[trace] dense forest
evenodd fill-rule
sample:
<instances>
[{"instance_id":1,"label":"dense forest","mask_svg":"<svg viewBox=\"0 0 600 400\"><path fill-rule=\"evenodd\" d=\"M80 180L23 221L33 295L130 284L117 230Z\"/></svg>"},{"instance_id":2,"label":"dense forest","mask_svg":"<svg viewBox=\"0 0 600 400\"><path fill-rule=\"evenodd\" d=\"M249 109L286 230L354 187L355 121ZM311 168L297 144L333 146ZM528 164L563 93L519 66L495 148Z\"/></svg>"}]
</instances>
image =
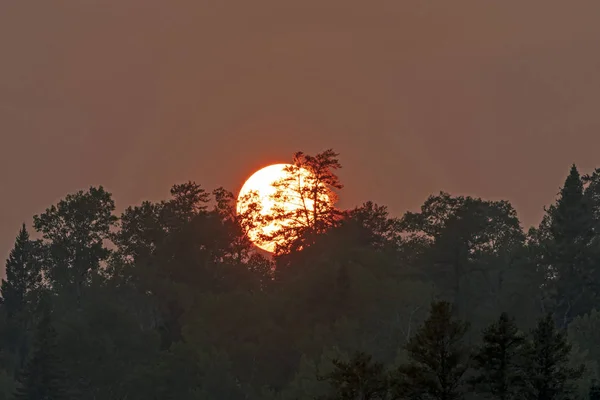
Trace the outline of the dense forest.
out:
<instances>
[{"instance_id":1,"label":"dense forest","mask_svg":"<svg viewBox=\"0 0 600 400\"><path fill-rule=\"evenodd\" d=\"M0 313L0 399L173 400L434 399L599 399L600 321L600 169L582 177L575 166L565 169L566 180L538 227L524 230L511 203L440 193L427 198L418 212L408 212L401 217L390 216L386 207L369 202L350 210L337 209L334 202L322 202L321 191L333 198L344 189L336 173L341 166L336 153L330 150L313 156L296 153L293 166L311 170L316 180L305 195L313 197L317 205L300 223L272 234L283 239L273 255L262 253L247 239L257 209L249 206L247 215L236 212L236 196L222 188L210 191L192 181L172 186L170 199L130 206L117 216L112 195L100 186L68 195L20 229L6 264L6 278L2 281ZM291 218L284 209L268 218Z\"/></svg>"}]
</instances>

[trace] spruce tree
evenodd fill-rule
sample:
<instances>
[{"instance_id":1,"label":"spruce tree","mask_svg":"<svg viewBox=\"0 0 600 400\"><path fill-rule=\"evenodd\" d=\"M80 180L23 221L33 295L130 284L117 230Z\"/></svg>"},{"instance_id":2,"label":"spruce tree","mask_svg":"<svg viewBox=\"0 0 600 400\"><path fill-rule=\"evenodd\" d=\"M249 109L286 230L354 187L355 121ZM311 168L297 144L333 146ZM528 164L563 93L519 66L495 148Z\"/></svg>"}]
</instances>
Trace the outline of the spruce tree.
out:
<instances>
[{"instance_id":1,"label":"spruce tree","mask_svg":"<svg viewBox=\"0 0 600 400\"><path fill-rule=\"evenodd\" d=\"M3 279L0 288L1 299L6 318L6 329L4 337L4 344L14 362L13 369L13 374L23 367L28 352L30 337L29 333L32 316L36 304L35 295L41 281L40 264L37 259L35 242L31 241L24 223L15 241L14 248L10 253L6 263L6 279Z\"/></svg>"},{"instance_id":2,"label":"spruce tree","mask_svg":"<svg viewBox=\"0 0 600 400\"><path fill-rule=\"evenodd\" d=\"M463 398L464 392L464 376L468 366L469 353L463 343L463 339L469 327L468 323L453 318L452 306L447 302L439 302L432 304L429 317L424 324L406 346L409 363L400 367L394 375L393 382L395 395L400 398L422 398L442 400L455 400Z\"/></svg>"},{"instance_id":3,"label":"spruce tree","mask_svg":"<svg viewBox=\"0 0 600 400\"><path fill-rule=\"evenodd\" d=\"M575 393L575 381L582 377L584 370L583 365L577 368L569 367L569 361L571 346L566 340L566 336L557 330L551 314L547 314L547 316L539 320L537 327L531 333L531 340L526 343L523 354L523 366L524 388L522 392L523 398L527 400L554 400L565 399Z\"/></svg>"},{"instance_id":4,"label":"spruce tree","mask_svg":"<svg viewBox=\"0 0 600 400\"><path fill-rule=\"evenodd\" d=\"M574 316L584 314L590 311L594 304L595 279L594 275L595 265L593 253L591 245L594 239L594 231L593 210L589 200L584 194L583 181L575 165L573 165L555 204L550 207L540 229L544 238L539 244L538 255L538 266L546 272L547 280L548 296L552 301L551 307L555 312L560 327L564 329Z\"/></svg>"},{"instance_id":5,"label":"spruce tree","mask_svg":"<svg viewBox=\"0 0 600 400\"><path fill-rule=\"evenodd\" d=\"M33 354L27 365L18 378L19 386L15 394L15 400L60 400L68 398L65 386L65 379L61 371L61 364L57 354L56 343L56 332L52 324L50 311L46 310L37 327L35 345Z\"/></svg>"},{"instance_id":6,"label":"spruce tree","mask_svg":"<svg viewBox=\"0 0 600 400\"><path fill-rule=\"evenodd\" d=\"M333 361L335 370L319 379L326 380L331 385L333 390L331 394L322 398L322 400L383 400L387 398L388 386L383 364L378 363L373 361L371 356L364 353L356 353L348 362L344 362L337 359Z\"/></svg>"},{"instance_id":7,"label":"spruce tree","mask_svg":"<svg viewBox=\"0 0 600 400\"><path fill-rule=\"evenodd\" d=\"M500 400L518 399L522 388L523 379L522 372L519 367L520 356L525 340L524 336L520 333L513 319L508 317L507 313L502 313L498 321L494 323L484 330L483 343L475 352L473 356L475 374L469 381L475 391Z\"/></svg>"},{"instance_id":8,"label":"spruce tree","mask_svg":"<svg viewBox=\"0 0 600 400\"><path fill-rule=\"evenodd\" d=\"M0 291L3 305L8 317L11 318L19 314L24 311L27 300L27 295L38 286L41 280L41 276L39 270L39 263L36 263L34 249L35 243L30 240L29 234L24 223L16 239L14 248L10 253L6 265L6 279L2 280Z\"/></svg>"}]
</instances>

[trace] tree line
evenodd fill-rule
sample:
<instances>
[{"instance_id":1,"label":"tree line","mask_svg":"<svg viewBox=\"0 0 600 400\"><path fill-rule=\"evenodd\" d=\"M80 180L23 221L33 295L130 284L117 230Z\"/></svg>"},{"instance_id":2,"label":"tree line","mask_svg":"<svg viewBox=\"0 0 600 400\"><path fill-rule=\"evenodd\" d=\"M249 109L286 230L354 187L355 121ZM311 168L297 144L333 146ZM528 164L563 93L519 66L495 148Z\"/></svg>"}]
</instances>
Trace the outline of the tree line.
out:
<instances>
[{"instance_id":1,"label":"tree line","mask_svg":"<svg viewBox=\"0 0 600 400\"><path fill-rule=\"evenodd\" d=\"M515 399L532 400L574 398L577 394L577 382L583 375L585 368L584 364L574 365L570 355L572 348L564 334L557 330L551 314L541 318L534 329L526 335L518 329L513 319L504 313L483 332L481 344L473 349L467 347L463 340L470 324L453 318L452 305L447 302L437 302L431 305L430 315L419 330L405 346L408 358L407 362L387 371L382 363L374 361L371 355L361 352L354 353L348 361L333 359L334 370L321 378L330 384L330 393L321 397L325 400L342 400L431 399L450 400L470 397L502 400ZM600 387L593 385L588 393L594 399Z\"/></svg>"},{"instance_id":2,"label":"tree line","mask_svg":"<svg viewBox=\"0 0 600 400\"><path fill-rule=\"evenodd\" d=\"M169 199L130 206L117 216L112 195L100 186L73 193L33 217L33 232L23 224L6 264L6 276L0 288L0 399L204 399L264 399L268 400L323 399L600 399L599 375L600 343L596 327L600 325L600 169L582 177L573 165L555 201L549 205L539 226L524 230L511 203L440 193L427 198L418 212L408 212L399 218L389 215L386 207L369 202L349 210L341 210L331 201L343 187L335 172L341 167L337 152L328 150L314 156L296 152L289 177L304 169L313 173L303 186L288 178L277 183L279 199L292 193L315 204L315 208L279 209L267 216L260 216L260 204L250 198L243 214L236 213L235 195L221 187L210 192L192 181L172 186ZM279 224L279 229L261 238L279 243L273 257L257 252L246 234L258 223L285 221L298 220L298 224Z\"/></svg>"}]
</instances>

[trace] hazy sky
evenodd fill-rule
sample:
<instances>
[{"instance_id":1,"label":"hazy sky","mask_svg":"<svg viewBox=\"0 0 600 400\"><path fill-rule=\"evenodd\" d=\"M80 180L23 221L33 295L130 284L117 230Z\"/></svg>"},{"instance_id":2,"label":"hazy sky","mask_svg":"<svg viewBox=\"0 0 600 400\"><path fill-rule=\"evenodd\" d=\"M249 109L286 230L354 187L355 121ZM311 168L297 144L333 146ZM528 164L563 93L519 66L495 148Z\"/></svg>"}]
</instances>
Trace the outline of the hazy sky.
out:
<instances>
[{"instance_id":1,"label":"hazy sky","mask_svg":"<svg viewBox=\"0 0 600 400\"><path fill-rule=\"evenodd\" d=\"M70 192L101 184L113 193L119 209L145 199L165 199L172 184L193 179L209 189L222 185L235 192L254 170L271 162L287 162L296 150L313 154L330 147L341 153L343 182L342 206L353 206L369 199L388 206L395 215L417 208L429 194L441 191L512 201L525 225L539 222L543 206L553 200L573 161L585 172L600 164L600 1L481 1L317 0L287 1L114 0L30 1L2 0L0 8L0 255L6 255L20 226Z\"/></svg>"}]
</instances>

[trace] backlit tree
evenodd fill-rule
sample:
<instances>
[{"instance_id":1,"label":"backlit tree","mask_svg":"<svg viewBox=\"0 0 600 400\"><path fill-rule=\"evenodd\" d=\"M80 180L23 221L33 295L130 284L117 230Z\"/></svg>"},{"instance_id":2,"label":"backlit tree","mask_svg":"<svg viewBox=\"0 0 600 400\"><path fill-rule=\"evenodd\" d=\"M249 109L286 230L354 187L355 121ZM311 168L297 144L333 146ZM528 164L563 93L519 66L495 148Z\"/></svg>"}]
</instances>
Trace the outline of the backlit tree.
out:
<instances>
[{"instance_id":1,"label":"backlit tree","mask_svg":"<svg viewBox=\"0 0 600 400\"><path fill-rule=\"evenodd\" d=\"M331 148L314 156L307 155L302 152L296 152L293 163L286 168L286 176L274 183L276 190L272 197L275 204L272 212L264 218L266 223L276 222L279 228L271 234L266 235L261 239L278 243L276 253L288 252L294 249L300 249L311 243L316 235L323 233L338 223L342 214L335 206L337 199L337 195L335 191L344 188L335 172L342 167L337 154ZM293 203L293 207L286 206Z\"/></svg>"}]
</instances>

